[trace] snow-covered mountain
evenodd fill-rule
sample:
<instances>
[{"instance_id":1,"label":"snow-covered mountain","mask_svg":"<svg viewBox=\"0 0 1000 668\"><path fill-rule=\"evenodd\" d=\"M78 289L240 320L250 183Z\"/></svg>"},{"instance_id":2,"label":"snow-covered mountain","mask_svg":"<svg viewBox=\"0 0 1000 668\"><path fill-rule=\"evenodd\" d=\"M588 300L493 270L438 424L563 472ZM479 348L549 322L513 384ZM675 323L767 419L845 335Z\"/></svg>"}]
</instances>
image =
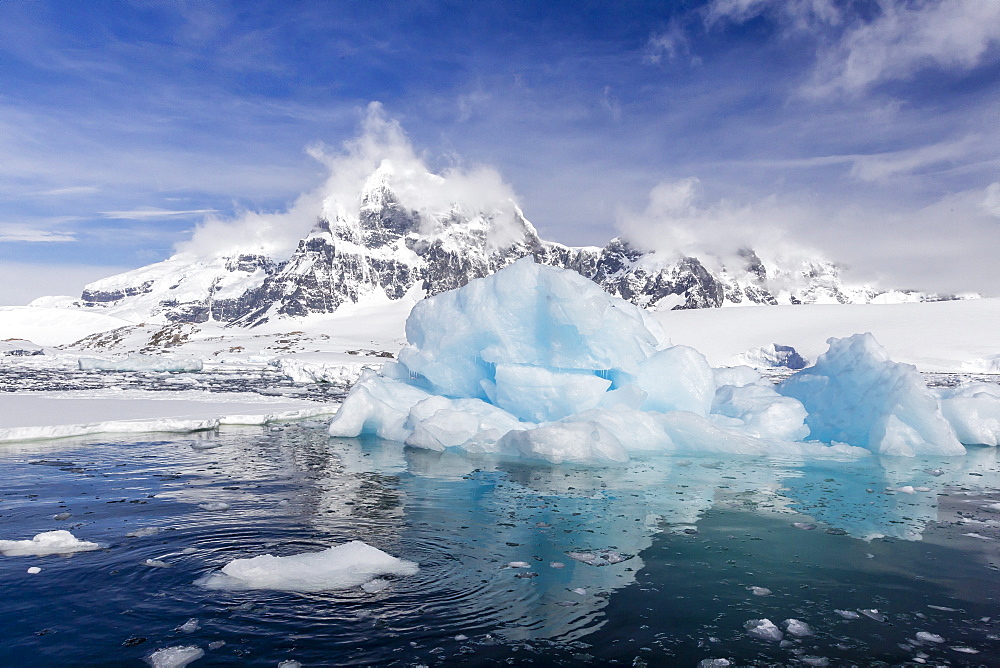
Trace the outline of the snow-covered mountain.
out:
<instances>
[{"instance_id":1,"label":"snow-covered mountain","mask_svg":"<svg viewBox=\"0 0 1000 668\"><path fill-rule=\"evenodd\" d=\"M99 310L134 322L163 323L219 321L250 327L276 318L333 312L343 304L383 299L398 300L410 294L415 299L449 290L494 272L529 254L540 263L571 269L595 281L607 291L649 309L686 309L755 304L907 302L941 299L933 295L844 285L837 265L817 259L766 261L753 249L740 249L728 263L714 256L691 257L644 250L620 237L602 247L570 247L540 239L534 227L512 202L475 208L460 204L434 208L410 205L414 175L398 173L387 159L368 179L356 198L326 197L312 229L288 257L272 257L257 251L236 251L207 258L187 252L148 266L90 283L78 300L39 299L35 304ZM417 180L428 188L442 186L444 177L420 173Z\"/></svg>"}]
</instances>

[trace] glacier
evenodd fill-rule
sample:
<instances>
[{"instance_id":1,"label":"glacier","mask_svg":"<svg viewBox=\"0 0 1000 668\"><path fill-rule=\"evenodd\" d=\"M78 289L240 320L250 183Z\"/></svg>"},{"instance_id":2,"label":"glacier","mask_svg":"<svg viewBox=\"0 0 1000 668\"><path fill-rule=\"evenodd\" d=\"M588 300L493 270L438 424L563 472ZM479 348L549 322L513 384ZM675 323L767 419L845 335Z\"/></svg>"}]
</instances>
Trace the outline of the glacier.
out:
<instances>
[{"instance_id":1,"label":"glacier","mask_svg":"<svg viewBox=\"0 0 1000 668\"><path fill-rule=\"evenodd\" d=\"M407 343L396 361L363 373L330 423L329 434L340 438L371 434L419 448L441 451L450 448L563 463L621 463L641 452L708 452L733 454L852 457L867 455L962 455L965 450L939 401L913 366L894 362L869 333L829 341L830 351L774 388L750 368L714 369L693 347L672 345L662 327L639 307L608 294L576 272L537 264L527 257L494 274L416 303L406 323ZM972 399L992 405L993 397L980 392ZM990 429L977 423L963 433Z\"/></svg>"}]
</instances>

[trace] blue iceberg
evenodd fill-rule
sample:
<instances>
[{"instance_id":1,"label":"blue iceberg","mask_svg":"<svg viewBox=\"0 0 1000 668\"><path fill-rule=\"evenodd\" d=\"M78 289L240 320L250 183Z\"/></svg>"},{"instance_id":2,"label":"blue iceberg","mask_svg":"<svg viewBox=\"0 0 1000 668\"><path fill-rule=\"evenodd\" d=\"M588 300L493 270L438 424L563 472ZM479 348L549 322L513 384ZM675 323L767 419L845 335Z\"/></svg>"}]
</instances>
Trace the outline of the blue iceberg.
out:
<instances>
[{"instance_id":1,"label":"blue iceberg","mask_svg":"<svg viewBox=\"0 0 1000 668\"><path fill-rule=\"evenodd\" d=\"M776 388L747 367L714 370L695 348L672 345L660 326L642 309L610 295L575 272L536 264L527 257L492 275L416 303L406 323L407 346L378 372L366 371L352 389L328 428L331 436L348 437L370 434L429 450L461 450L573 463L626 462L632 454L644 452L705 452L762 455L855 457L873 452L892 455L958 455L965 451L915 367L893 363L869 334L830 342L830 351Z\"/></svg>"}]
</instances>

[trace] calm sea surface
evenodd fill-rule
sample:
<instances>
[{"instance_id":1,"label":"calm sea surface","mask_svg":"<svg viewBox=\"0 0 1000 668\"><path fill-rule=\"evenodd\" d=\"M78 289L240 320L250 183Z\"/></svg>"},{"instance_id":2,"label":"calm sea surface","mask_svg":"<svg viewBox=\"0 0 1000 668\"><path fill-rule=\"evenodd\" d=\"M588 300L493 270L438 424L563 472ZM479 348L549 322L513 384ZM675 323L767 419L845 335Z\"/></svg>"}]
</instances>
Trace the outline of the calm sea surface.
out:
<instances>
[{"instance_id":1,"label":"calm sea surface","mask_svg":"<svg viewBox=\"0 0 1000 668\"><path fill-rule=\"evenodd\" d=\"M413 450L377 440L329 439L319 422L180 437L70 439L0 446L0 539L26 539L46 530L66 529L104 549L67 556L0 557L0 665L137 665L161 647L198 646L207 654L193 665L276 665L293 660L305 665L697 665L701 660L726 658L740 665L1000 665L1000 462L995 448L971 448L967 458L876 458L844 462L716 456L656 456L611 468L567 467ZM235 558L315 551L356 539L420 564L420 571L373 594L357 589L325 593L207 590L195 582ZM744 625L765 617L784 631L785 619L805 621L812 635L785 635L785 643L754 638Z\"/></svg>"}]
</instances>

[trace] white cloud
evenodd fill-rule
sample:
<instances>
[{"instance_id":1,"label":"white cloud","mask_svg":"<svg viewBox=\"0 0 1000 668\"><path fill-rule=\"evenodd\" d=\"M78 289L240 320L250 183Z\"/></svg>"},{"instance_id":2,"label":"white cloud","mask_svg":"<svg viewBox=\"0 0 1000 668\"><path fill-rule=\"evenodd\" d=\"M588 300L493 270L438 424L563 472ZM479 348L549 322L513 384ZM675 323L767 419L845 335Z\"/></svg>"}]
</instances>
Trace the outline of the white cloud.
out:
<instances>
[{"instance_id":1,"label":"white cloud","mask_svg":"<svg viewBox=\"0 0 1000 668\"><path fill-rule=\"evenodd\" d=\"M437 175L432 173L424 159L419 156L397 120L387 117L380 103L372 102L366 110L358 137L346 142L339 151L318 143L309 149L309 154L327 167L329 174L324 184L314 191L300 195L288 210L274 213L247 211L231 220L210 217L196 229L190 241L178 245L178 250L210 255L227 254L235 250L265 253L277 257L289 253L321 215L332 221L339 215L357 216L360 204L359 196L370 176L380 167L388 173L389 186L405 207L425 213L446 212L455 205L469 214L499 212L497 234L501 237L515 230L511 226L504 230L503 221L512 222L518 198L496 169L484 166L452 167Z\"/></svg>"},{"instance_id":2,"label":"white cloud","mask_svg":"<svg viewBox=\"0 0 1000 668\"><path fill-rule=\"evenodd\" d=\"M41 229L34 226L15 223L0 223L0 242L27 242L38 243L69 242L76 241L76 237L71 233L62 231Z\"/></svg>"},{"instance_id":3,"label":"white cloud","mask_svg":"<svg viewBox=\"0 0 1000 668\"><path fill-rule=\"evenodd\" d=\"M143 207L130 210L116 211L106 211L99 213L106 218L115 219L120 219L139 220L169 217L204 215L214 214L218 211L214 209L178 210L171 210L153 207Z\"/></svg>"},{"instance_id":4,"label":"white cloud","mask_svg":"<svg viewBox=\"0 0 1000 668\"><path fill-rule=\"evenodd\" d=\"M674 62L680 57L690 54L690 40L679 23L674 20L666 29L651 36L646 47L644 58L647 63L658 64L665 58L670 62Z\"/></svg>"},{"instance_id":5,"label":"white cloud","mask_svg":"<svg viewBox=\"0 0 1000 668\"><path fill-rule=\"evenodd\" d=\"M621 103L617 96L613 94L610 86L605 86L602 93L600 100L601 105L608 113L615 122L621 121L622 111Z\"/></svg>"},{"instance_id":6,"label":"white cloud","mask_svg":"<svg viewBox=\"0 0 1000 668\"><path fill-rule=\"evenodd\" d=\"M817 96L827 95L838 91L859 92L883 81L911 78L923 68L936 67L965 70L979 65L989 51L1000 39L1000 3L993 0L931 0L906 5L883 1L879 3L881 12L874 20L857 24L847 30L837 43L821 53L813 81L807 92Z\"/></svg>"},{"instance_id":7,"label":"white cloud","mask_svg":"<svg viewBox=\"0 0 1000 668\"><path fill-rule=\"evenodd\" d=\"M1000 182L994 182L985 189L981 207L989 214L1000 219Z\"/></svg>"},{"instance_id":8,"label":"white cloud","mask_svg":"<svg viewBox=\"0 0 1000 668\"><path fill-rule=\"evenodd\" d=\"M852 161L851 176L860 180L874 182L883 181L893 176L911 173L926 168L947 163L966 161L979 140L977 137L969 136L959 140L939 143L908 150L867 155L851 156Z\"/></svg>"},{"instance_id":9,"label":"white cloud","mask_svg":"<svg viewBox=\"0 0 1000 668\"><path fill-rule=\"evenodd\" d=\"M773 13L795 30L807 30L819 23L837 25L842 22L842 15L832 0L716 0L707 6L705 13L705 23L709 28L723 21L742 23L766 13Z\"/></svg>"}]
</instances>

